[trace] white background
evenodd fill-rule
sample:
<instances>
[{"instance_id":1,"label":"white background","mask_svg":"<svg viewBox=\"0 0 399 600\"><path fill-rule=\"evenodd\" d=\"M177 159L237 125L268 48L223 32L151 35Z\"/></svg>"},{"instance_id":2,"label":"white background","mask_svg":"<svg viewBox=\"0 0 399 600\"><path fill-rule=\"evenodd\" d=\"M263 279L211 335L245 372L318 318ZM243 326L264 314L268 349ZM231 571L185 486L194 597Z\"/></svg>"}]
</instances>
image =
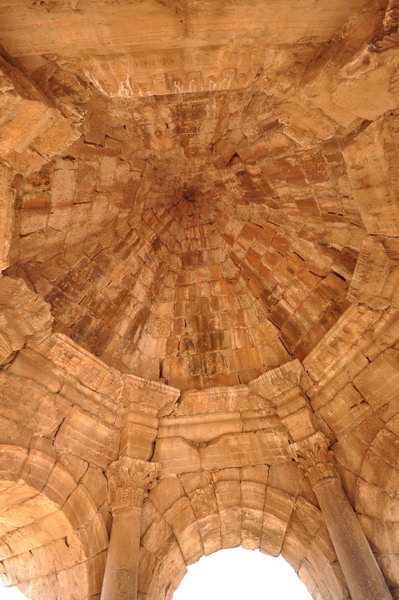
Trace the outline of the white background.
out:
<instances>
[{"instance_id":1,"label":"white background","mask_svg":"<svg viewBox=\"0 0 399 600\"><path fill-rule=\"evenodd\" d=\"M292 568L282 557L274 558L257 551L249 551L242 548L223 550L204 558L190 566L186 575L173 596L173 600L244 600L312 600L311 596Z\"/></svg>"}]
</instances>

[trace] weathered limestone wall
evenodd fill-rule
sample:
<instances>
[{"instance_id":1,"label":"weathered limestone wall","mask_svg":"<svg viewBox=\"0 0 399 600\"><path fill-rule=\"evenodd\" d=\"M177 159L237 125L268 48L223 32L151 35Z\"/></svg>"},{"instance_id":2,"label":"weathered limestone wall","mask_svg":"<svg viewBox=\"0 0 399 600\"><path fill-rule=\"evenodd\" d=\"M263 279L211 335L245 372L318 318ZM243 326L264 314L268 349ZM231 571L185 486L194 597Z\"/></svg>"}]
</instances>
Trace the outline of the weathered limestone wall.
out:
<instances>
[{"instance_id":1,"label":"weathered limestone wall","mask_svg":"<svg viewBox=\"0 0 399 600\"><path fill-rule=\"evenodd\" d=\"M209 181L193 184L187 197L183 176L178 180L169 173L162 179L146 162L145 138L155 147L160 143L154 132L158 122L154 107L136 125L143 134L138 148L127 155L126 149L132 134L123 124L131 111L121 102L111 127L106 127L109 105L93 103L85 137L68 149L68 154L19 183L15 228L8 274L23 277L51 303L57 331L65 333L118 369L161 380L184 389L205 386L246 384L267 370L297 356L302 361L353 301L379 309L398 305L398 249L395 234L395 157L397 138L394 115L384 115L344 140L327 140L306 148L292 141L275 121L264 131L254 130L256 118L266 117L265 98L259 93L246 140L248 154L229 140L227 152L221 142L218 152L240 153L231 165L206 170ZM239 111L231 98L225 95L215 109L206 98L193 101L191 97L162 100L166 112L179 115L179 127L194 128L200 112L216 127L223 113L227 129L231 118L237 122ZM166 132L169 162L173 160L172 149L182 143L170 127ZM148 106L136 100L138 114ZM96 130L100 108L102 130ZM247 96L237 99L241 110ZM237 141L245 134L237 128Z\"/></svg>"},{"instance_id":2,"label":"weathered limestone wall","mask_svg":"<svg viewBox=\"0 0 399 600\"><path fill-rule=\"evenodd\" d=\"M281 552L296 566L315 598L346 598L345 585L332 548L326 553L324 525L308 529L307 502L314 512L317 504L308 483L284 453L291 452L286 440L302 439L310 435L314 427L322 427L331 437L339 474L394 597L398 595L397 561L391 552L398 546L395 540L398 499L394 489L396 478L392 457L396 455L398 441L395 426L398 410L395 392L398 359L395 355L397 342L397 313L392 314L390 320L369 309L353 308L345 315L304 364L305 370L293 363L264 375L250 384L249 390L263 390L264 397L257 396L258 406L249 411L247 387L184 393L175 417L162 418L155 459L168 466L161 473L161 482L151 493L144 511L152 525L144 524L143 552L142 597L156 598L161 588L176 587L185 571L184 566L217 549L241 544L277 555ZM385 352L391 352L394 366L382 385L382 365L387 366ZM269 425L275 436L272 443L265 443ZM279 427L273 420L279 420L271 407L276 406L281 419ZM278 449L280 454L276 455L277 439L285 440ZM259 456L268 456L267 465L262 465ZM356 386L361 380L368 382L361 390ZM164 540L159 550L156 541L160 538ZM150 578L155 567L157 580ZM171 528L177 541L171 542ZM371 379L374 370L377 378Z\"/></svg>"},{"instance_id":3,"label":"weathered limestone wall","mask_svg":"<svg viewBox=\"0 0 399 600\"><path fill-rule=\"evenodd\" d=\"M14 192L11 188L11 183L13 176L12 170L6 166L0 165L0 250L0 271L3 271L8 265L8 256L11 243L13 230Z\"/></svg>"},{"instance_id":4,"label":"weathered limestone wall","mask_svg":"<svg viewBox=\"0 0 399 600\"><path fill-rule=\"evenodd\" d=\"M117 414L118 400L122 386L120 375L114 374L93 357L83 352L67 338L51 335L48 307L30 292L22 281L3 277L0 286L9 293L5 296L12 305L4 309L1 316L11 314L6 323L7 351L12 349L0 378L0 440L2 451L3 479L2 546L3 568L9 579L31 598L93 598L100 592L108 537L106 527L110 523L106 501L107 483L102 469L116 456L120 431ZM30 304L37 311L29 313ZM21 318L25 310L26 320Z\"/></svg>"},{"instance_id":5,"label":"weathered limestone wall","mask_svg":"<svg viewBox=\"0 0 399 600\"><path fill-rule=\"evenodd\" d=\"M225 469L212 473L205 471L195 474L163 479L150 495L144 509L139 598L158 598L161 590L168 590L166 598L170 598L186 572L186 565L196 561L202 556L221 549L242 545L249 549L259 548L266 553L277 556L281 553L297 570L315 598L348 598L346 587L320 513L314 505L297 492L301 489L302 480L295 467L280 468L263 466L240 469ZM289 489L281 485L282 477L291 482Z\"/></svg>"},{"instance_id":6,"label":"weathered limestone wall","mask_svg":"<svg viewBox=\"0 0 399 600\"><path fill-rule=\"evenodd\" d=\"M1 456L1 496L2 524L1 547L2 561L1 565L3 582L17 586L27 597L35 599L46 598L94 598L97 590L101 589L104 553L107 543L107 533L102 519L92 498L85 485L77 480L63 463L57 459L54 452L50 454L36 449L16 445L2 444L0 448Z\"/></svg>"},{"instance_id":7,"label":"weathered limestone wall","mask_svg":"<svg viewBox=\"0 0 399 600\"><path fill-rule=\"evenodd\" d=\"M170 598L191 562L218 549L240 545L287 557L317 600L350 598L315 492L295 461L301 444L320 431L331 446L338 477L364 531L394 599L399 598L397 473L399 360L398 129L399 9L396 0L252 2L199 2L46 0L38 2L0 0L0 141L0 476L0 572L34 599L93 600L100 597L110 535L118 513L108 494L109 466L135 460L154 474L154 486L146 499L144 485L134 523L142 526L140 554L132 559L140 600ZM132 535L132 554L140 539Z\"/></svg>"},{"instance_id":8,"label":"weathered limestone wall","mask_svg":"<svg viewBox=\"0 0 399 600\"><path fill-rule=\"evenodd\" d=\"M0 281L0 288L3 292L2 311L4 343L4 369L0 376L0 439L2 474L2 568L8 579L33 599L52 598L93 598L100 594L111 518L109 511L105 470L118 456L126 423L126 408L134 405L141 414L150 413L156 389L168 387L120 374L61 334L51 334L51 320L48 307L40 297L30 292L24 281L3 277ZM140 440L135 438L135 446L140 447Z\"/></svg>"},{"instance_id":9,"label":"weathered limestone wall","mask_svg":"<svg viewBox=\"0 0 399 600\"><path fill-rule=\"evenodd\" d=\"M4 58L0 57L0 106L2 113L0 128L1 135L0 150L1 161L7 166L13 168L16 172L29 173L36 171L46 162L56 155L65 150L79 134L73 129L68 121L48 100L42 92L20 71Z\"/></svg>"},{"instance_id":10,"label":"weathered limestone wall","mask_svg":"<svg viewBox=\"0 0 399 600\"><path fill-rule=\"evenodd\" d=\"M218 549L239 545L277 555L281 553L292 563L316 599L349 597L312 489L293 461L293 442L300 441L322 427L331 437L341 479L394 595L399 586L396 562L397 499L394 494L395 486L398 408L395 394L397 373L397 310L385 315L373 309L352 307L301 365L297 359L268 372L248 385L185 392L175 407L175 391L160 417L155 453L141 457L161 464L160 480L143 504L139 597L156 599L168 587L170 597L191 562ZM162 385L120 374L61 334L51 334L45 327L39 337L29 337L5 366L0 383L0 442L4 459L4 543L9 550L3 564L9 579L36 599L54 584L55 572L65 573L59 581L65 597L94 598L100 591L111 522L104 471L117 457L124 439L120 432L134 426L134 453L147 446L146 429L136 429L143 417L126 420L126 410L154 410L155 394L162 393ZM1 284L19 285L19 293L34 297L21 282L4 277ZM23 567L31 549L34 557L33 571ZM16 528L27 528L22 546Z\"/></svg>"}]
</instances>

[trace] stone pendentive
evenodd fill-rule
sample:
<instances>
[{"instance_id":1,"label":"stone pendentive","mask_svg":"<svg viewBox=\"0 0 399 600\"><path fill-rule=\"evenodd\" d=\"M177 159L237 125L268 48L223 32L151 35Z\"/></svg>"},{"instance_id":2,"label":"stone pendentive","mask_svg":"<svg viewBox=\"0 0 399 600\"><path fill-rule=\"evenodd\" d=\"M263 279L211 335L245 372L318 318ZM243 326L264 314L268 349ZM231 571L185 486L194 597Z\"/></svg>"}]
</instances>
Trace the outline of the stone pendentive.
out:
<instances>
[{"instance_id":1,"label":"stone pendentive","mask_svg":"<svg viewBox=\"0 0 399 600\"><path fill-rule=\"evenodd\" d=\"M0 56L0 105L2 113L2 120L0 124L1 139L0 146L0 156L2 163L20 173L27 174L37 171L41 166L66 149L73 141L79 137L79 132L73 125L51 102L39 87L11 62Z\"/></svg>"},{"instance_id":2,"label":"stone pendentive","mask_svg":"<svg viewBox=\"0 0 399 600\"><path fill-rule=\"evenodd\" d=\"M53 319L51 315L49 306L43 299L32 292L23 280L0 276L0 365L6 364L14 358L16 352L22 349L25 345L38 343L50 335Z\"/></svg>"}]
</instances>

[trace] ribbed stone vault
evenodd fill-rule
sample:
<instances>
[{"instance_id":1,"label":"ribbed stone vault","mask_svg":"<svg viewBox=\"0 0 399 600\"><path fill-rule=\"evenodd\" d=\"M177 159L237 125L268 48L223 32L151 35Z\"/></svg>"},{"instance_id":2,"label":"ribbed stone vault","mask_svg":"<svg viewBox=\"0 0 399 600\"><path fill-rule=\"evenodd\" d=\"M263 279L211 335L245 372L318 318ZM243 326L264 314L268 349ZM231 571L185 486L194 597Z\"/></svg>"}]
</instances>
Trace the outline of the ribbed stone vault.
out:
<instances>
[{"instance_id":1,"label":"ribbed stone vault","mask_svg":"<svg viewBox=\"0 0 399 600\"><path fill-rule=\"evenodd\" d=\"M396 114L383 112L393 108L393 94L380 90L366 111L357 82L364 71L391 74L393 63L375 64L379 48L363 49L390 34L389 23L381 19L386 2L337 2L329 6L313 5L310 13L305 1L281 5L238 2L119 2L117 10L108 2L55 1L27 3L21 0L15 3L1 2L0 36L10 59L65 117L77 140L38 170L24 164L18 153L9 154L9 162L26 175L16 179L16 217L7 274L22 277L51 304L56 328L120 370L170 382L182 388L244 383L293 357L304 358L354 300L362 299L364 255L396 256L397 248L392 238L398 227L398 217L381 209L368 211L368 201L357 193L360 155L375 141L377 155L372 167L379 173L378 155L396 131ZM390 274L390 267L377 276L379 288Z\"/></svg>"},{"instance_id":2,"label":"ribbed stone vault","mask_svg":"<svg viewBox=\"0 0 399 600\"><path fill-rule=\"evenodd\" d=\"M24 277L52 306L57 328L123 371L160 378L180 387L244 383L293 357L304 358L350 304L350 289L359 252L368 235L352 192L343 155L344 144L329 140L306 149L288 137L281 123L271 116L266 93L242 90L210 93L196 93L139 99L103 99L95 91L88 106L83 135L60 157L18 182L17 224L10 252L11 262L8 274Z\"/></svg>"},{"instance_id":3,"label":"ribbed stone vault","mask_svg":"<svg viewBox=\"0 0 399 600\"><path fill-rule=\"evenodd\" d=\"M239 545L287 557L317 600L349 600L350 593L315 491L294 460L294 445L321 435L333 452L339 478L395 600L399 598L398 540L399 242L399 4L393 0L0 0L0 447L1 575L39 600L99 600L112 523L106 471L117 458L158 463L157 478L143 505L138 580L138 600L170 600L188 565L207 553ZM36 567L28 572L25 567L33 552Z\"/></svg>"}]
</instances>

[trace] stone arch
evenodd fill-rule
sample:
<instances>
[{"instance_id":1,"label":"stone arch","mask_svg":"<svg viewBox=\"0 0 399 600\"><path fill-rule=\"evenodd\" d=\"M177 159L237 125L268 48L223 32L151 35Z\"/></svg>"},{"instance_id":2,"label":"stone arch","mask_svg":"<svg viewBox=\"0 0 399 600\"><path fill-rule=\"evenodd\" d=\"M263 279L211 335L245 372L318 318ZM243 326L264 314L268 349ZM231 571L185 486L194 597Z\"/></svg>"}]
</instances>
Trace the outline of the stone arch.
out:
<instances>
[{"instance_id":1,"label":"stone arch","mask_svg":"<svg viewBox=\"0 0 399 600\"><path fill-rule=\"evenodd\" d=\"M2 555L2 573L8 583L17 585L20 590L33 600L55 600L61 597L66 600L81 600L92 597L100 591L104 557L104 551L107 546L108 538L104 523L91 497L83 485L77 482L63 465L50 455L38 450L3 444L0 448L0 551Z\"/></svg>"},{"instance_id":2,"label":"stone arch","mask_svg":"<svg viewBox=\"0 0 399 600\"><path fill-rule=\"evenodd\" d=\"M195 474L195 478L164 478L151 493L144 506L143 513L139 582L139 600L169 600L185 575L187 566L216 551L239 546L249 549L258 549L267 554L274 556L281 554L292 565L315 599L338 600L349 597L346 585L320 511L309 499L297 494L293 494L267 483L267 467L249 467L245 469L227 469L223 472ZM197 487L190 486L190 481L203 479Z\"/></svg>"},{"instance_id":3,"label":"stone arch","mask_svg":"<svg viewBox=\"0 0 399 600\"><path fill-rule=\"evenodd\" d=\"M380 428L372 440L364 456L356 483L355 502L355 510L387 581L389 586L394 589L396 594L399 594L399 463L399 413L397 413Z\"/></svg>"}]
</instances>

